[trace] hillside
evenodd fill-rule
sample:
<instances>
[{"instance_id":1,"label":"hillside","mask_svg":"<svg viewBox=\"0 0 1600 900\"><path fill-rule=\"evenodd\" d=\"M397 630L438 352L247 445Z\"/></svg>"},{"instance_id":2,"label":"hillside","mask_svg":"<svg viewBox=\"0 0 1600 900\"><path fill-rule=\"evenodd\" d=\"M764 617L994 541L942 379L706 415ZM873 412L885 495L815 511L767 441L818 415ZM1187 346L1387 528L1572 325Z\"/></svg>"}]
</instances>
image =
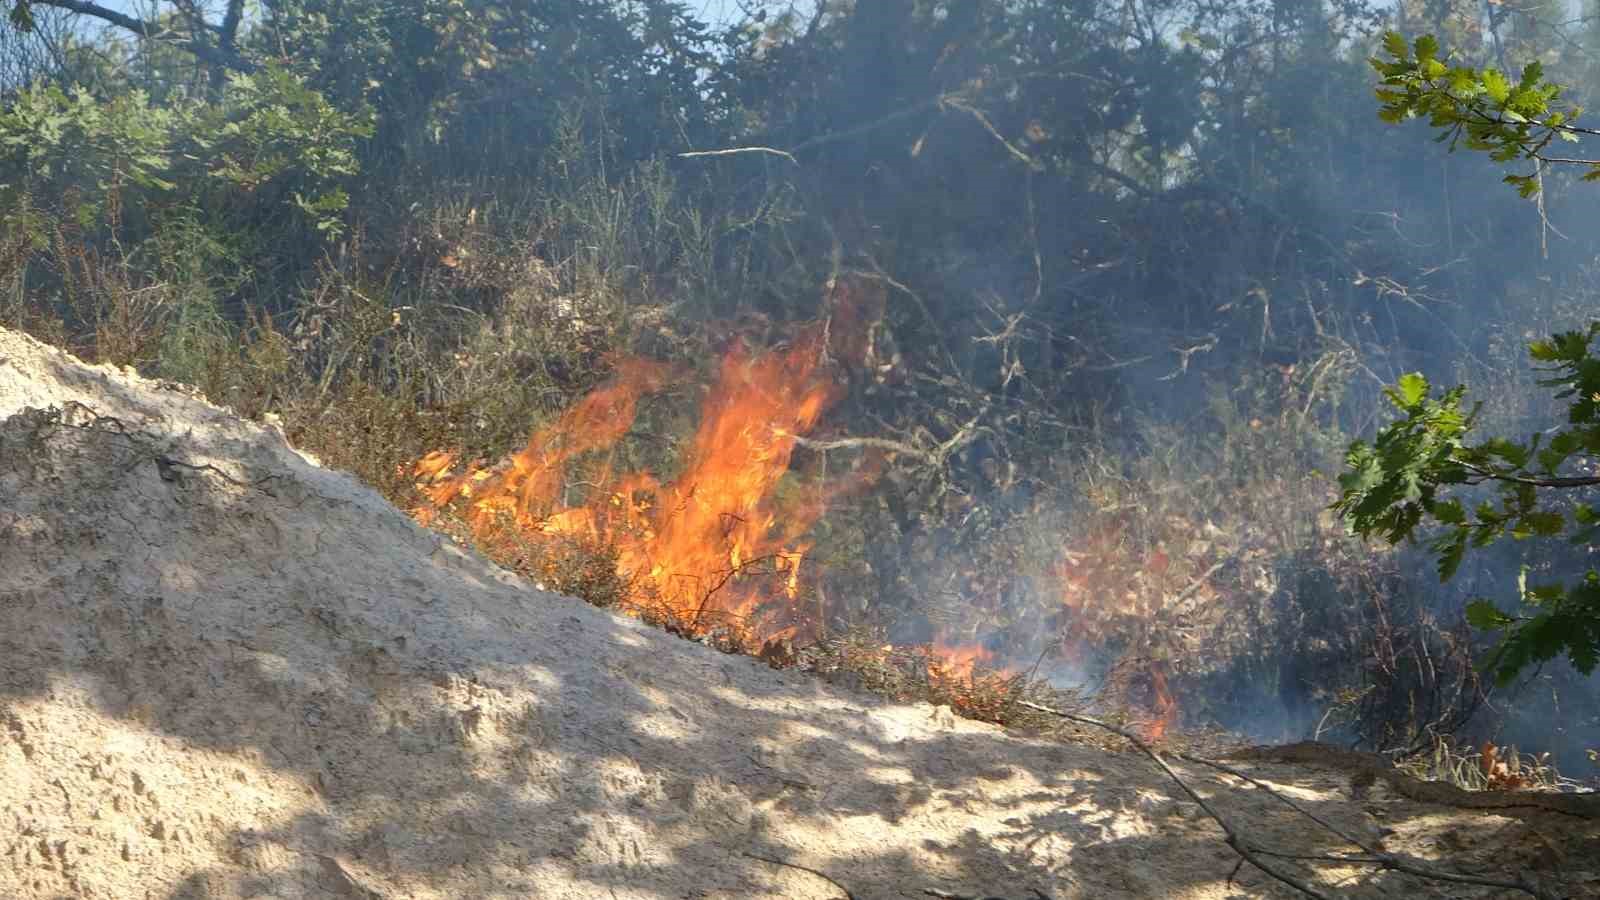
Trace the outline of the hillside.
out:
<instances>
[{"instance_id":1,"label":"hillside","mask_svg":"<svg viewBox=\"0 0 1600 900\"><path fill-rule=\"evenodd\" d=\"M1211 898L1293 895L1238 859L1214 824L1142 755L1011 735L928 706L894 705L695 644L570 599L538 591L419 526L360 483L291 449L277 431L240 419L183 388L84 363L14 332L0 331L0 896L11 898L439 897L644 898L1154 897ZM1343 830L1388 852L1496 877L1528 871L1562 897L1600 889L1600 821L1536 809L1472 811L1416 803L1346 768L1256 763L1249 770ZM1298 855L1351 851L1267 794L1193 762L1174 762L1177 772L1256 845ZM1305 876L1334 896L1509 897L1493 887L1426 881L1368 866L1333 866Z\"/></svg>"}]
</instances>

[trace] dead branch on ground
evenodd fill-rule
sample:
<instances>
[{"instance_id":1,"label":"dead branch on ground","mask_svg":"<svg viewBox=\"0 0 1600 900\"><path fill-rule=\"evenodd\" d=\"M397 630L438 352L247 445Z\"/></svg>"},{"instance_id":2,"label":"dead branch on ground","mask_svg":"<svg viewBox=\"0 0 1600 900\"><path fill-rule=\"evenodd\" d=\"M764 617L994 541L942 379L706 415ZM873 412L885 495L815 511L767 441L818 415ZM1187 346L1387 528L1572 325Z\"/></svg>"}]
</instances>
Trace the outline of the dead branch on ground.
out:
<instances>
[{"instance_id":1,"label":"dead branch on ground","mask_svg":"<svg viewBox=\"0 0 1600 900\"><path fill-rule=\"evenodd\" d=\"M802 865L742 850L742 856L774 865L793 869L807 873L823 879L843 892L846 900L856 900L855 895L841 883L832 877L818 870Z\"/></svg>"},{"instance_id":2,"label":"dead branch on ground","mask_svg":"<svg viewBox=\"0 0 1600 900\"><path fill-rule=\"evenodd\" d=\"M1261 790L1334 835L1361 850L1362 854L1296 854L1253 845L1212 806L1205 801L1150 745L1129 731L1094 718L1059 710L1020 699L1017 705L1067 720L1107 731L1125 739L1151 760L1204 812L1223 829L1226 843L1241 857L1240 866L1247 862L1271 877L1311 897L1324 898L1330 897L1294 875L1263 863L1263 857L1290 860L1335 862L1348 865L1368 865L1404 873L1428 880L1476 885L1518 891L1540 900L1557 900L1554 895L1521 878L1511 881L1441 871L1379 850L1348 834L1261 781L1233 767L1197 756L1179 752L1170 754L1176 758L1212 768L1242 780Z\"/></svg>"}]
</instances>

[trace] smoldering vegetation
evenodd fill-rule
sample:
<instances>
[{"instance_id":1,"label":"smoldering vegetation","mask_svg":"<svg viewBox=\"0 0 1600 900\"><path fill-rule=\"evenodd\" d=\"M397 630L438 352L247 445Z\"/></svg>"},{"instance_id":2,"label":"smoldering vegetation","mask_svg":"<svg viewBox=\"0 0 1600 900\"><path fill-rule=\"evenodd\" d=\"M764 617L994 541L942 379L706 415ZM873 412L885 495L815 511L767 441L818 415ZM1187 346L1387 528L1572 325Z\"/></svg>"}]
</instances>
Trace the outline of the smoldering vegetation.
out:
<instances>
[{"instance_id":1,"label":"smoldering vegetation","mask_svg":"<svg viewBox=\"0 0 1600 900\"><path fill-rule=\"evenodd\" d=\"M1471 388L1487 432L1521 435L1551 426L1559 412L1525 362L1529 338L1585 323L1600 305L1599 189L1552 170L1539 204L1517 198L1492 162L1429 144L1425 127L1379 124L1368 62L1382 28L1436 33L1466 61L1514 69L1535 58L1582 99L1600 89L1600 31L1564 5L1262 0L752 2L709 21L679 2L266 0L257 10L153 4L138 32L99 6L71 14L35 1L0 43L0 320L88 356L198 386L212 399L282 424L293 441L546 584L787 665L818 649L929 646L931 665L967 675L974 666L1051 679L1164 725L1215 726L1275 740L1314 736L1384 752L1459 755L1488 742L1552 754L1569 777L1593 777L1600 691L1561 662L1497 691L1476 670L1486 641L1462 620L1467 598L1512 595L1521 566L1568 574L1588 566L1588 548L1534 540L1483 552L1443 586L1425 552L1359 544L1328 511L1345 447L1386 420L1381 389L1407 370Z\"/></svg>"}]
</instances>

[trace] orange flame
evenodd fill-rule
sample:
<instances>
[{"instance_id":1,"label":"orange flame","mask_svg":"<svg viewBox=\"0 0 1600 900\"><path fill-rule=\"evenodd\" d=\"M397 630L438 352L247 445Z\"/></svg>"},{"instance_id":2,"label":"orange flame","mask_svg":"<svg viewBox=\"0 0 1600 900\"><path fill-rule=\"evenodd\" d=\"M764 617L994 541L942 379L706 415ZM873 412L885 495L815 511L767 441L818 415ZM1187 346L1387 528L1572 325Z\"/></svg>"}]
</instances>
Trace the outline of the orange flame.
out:
<instances>
[{"instance_id":1,"label":"orange flame","mask_svg":"<svg viewBox=\"0 0 1600 900\"><path fill-rule=\"evenodd\" d=\"M641 397L659 391L683 373L660 363L635 359L619 362L615 376L530 439L525 448L491 473L475 469L451 478L447 474L454 459L447 453L430 453L413 468L435 510L465 498L467 522L484 531L508 521L524 533L579 537L619 548L618 572L630 583L643 579L665 611L701 632L713 618L753 639L778 637L795 623L769 623L765 629L751 629L749 619L764 599L795 600L802 590L802 564L811 547L803 539L837 491L784 494L780 489L799 438L811 432L839 392L819 368L823 349L820 329L810 328L786 350L755 353L739 342L723 357L717 381L709 391L681 474L668 485L646 472L603 478L581 506L562 503L566 466L580 455L610 448L631 429ZM771 576L768 591L746 577L759 571Z\"/></svg>"},{"instance_id":2,"label":"orange flame","mask_svg":"<svg viewBox=\"0 0 1600 900\"><path fill-rule=\"evenodd\" d=\"M1152 698L1151 703L1153 718L1143 728L1145 740L1153 743L1161 740L1177 722L1179 711L1178 704L1169 689L1164 668L1158 664L1151 667L1149 672Z\"/></svg>"},{"instance_id":3,"label":"orange flame","mask_svg":"<svg viewBox=\"0 0 1600 900\"><path fill-rule=\"evenodd\" d=\"M950 680L970 680L978 666L993 668L994 654L984 646L975 643L963 644L952 644L942 640L936 640L931 647L930 654L933 661L929 663L935 675Z\"/></svg>"},{"instance_id":4,"label":"orange flame","mask_svg":"<svg viewBox=\"0 0 1600 900\"><path fill-rule=\"evenodd\" d=\"M749 566L770 562L772 571L783 575L785 595L792 600L797 593L800 565L810 546L800 541L824 510L824 497L777 500L779 482L788 471L797 438L810 432L835 396L831 383L816 373L820 349L813 331L784 352L754 354L737 345L724 358L718 380L702 408L702 418L688 454L683 474L671 485L656 491L651 539L623 548L623 565L631 572L648 574L679 612L691 612L690 603L700 604ZM722 610L743 617L761 600L757 589L727 591L715 601Z\"/></svg>"},{"instance_id":5,"label":"orange flame","mask_svg":"<svg viewBox=\"0 0 1600 900\"><path fill-rule=\"evenodd\" d=\"M560 416L556 422L534 433L525 448L512 456L503 470L490 474L475 469L433 485L426 493L435 507L444 507L459 497L473 497L468 519L474 526L487 527L497 512L509 512L520 527L536 527L551 512L561 488L565 464L581 454L611 446L631 429L640 397L661 390L677 370L657 362L628 359L617 362L615 376ZM425 456L414 468L415 476L432 481L447 472L454 461L453 455L436 451Z\"/></svg>"},{"instance_id":6,"label":"orange flame","mask_svg":"<svg viewBox=\"0 0 1600 900\"><path fill-rule=\"evenodd\" d=\"M435 450L416 462L412 470L430 505L413 513L425 525L446 507L459 503L463 517L483 538L507 526L528 537L561 536L617 548L619 576L637 587L632 612L664 612L673 624L699 635L719 626L741 638L744 645L772 647L810 634L821 623L797 604L806 587L805 562L812 547L805 537L832 501L875 481L882 468L882 454L865 453L852 473L828 485L795 489L786 481L795 449L843 392L822 366L829 359L851 371L875 363L870 326L882 315L883 289L849 282L835 286L828 321L802 330L787 348L762 352L737 341L725 354L703 402L698 427L684 457L681 474L664 484L648 471L616 475L607 469L591 479L588 492L572 504L565 495L568 466L581 456L612 448L631 430L641 399L685 378L683 370L650 360L628 359L615 362L613 377L530 438L524 448L488 470L474 465L455 475L456 455ZM930 669L939 678L952 681L971 679L977 666L990 664L992 654L981 646L940 644L930 650Z\"/></svg>"}]
</instances>

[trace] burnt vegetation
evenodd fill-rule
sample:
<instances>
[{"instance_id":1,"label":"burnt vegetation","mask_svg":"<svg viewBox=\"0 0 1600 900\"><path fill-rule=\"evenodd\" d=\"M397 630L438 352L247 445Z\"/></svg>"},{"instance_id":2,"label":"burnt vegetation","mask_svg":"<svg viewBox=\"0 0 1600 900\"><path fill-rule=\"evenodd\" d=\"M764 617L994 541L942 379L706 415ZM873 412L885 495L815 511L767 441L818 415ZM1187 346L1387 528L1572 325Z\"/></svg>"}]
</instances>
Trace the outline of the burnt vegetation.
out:
<instances>
[{"instance_id":1,"label":"burnt vegetation","mask_svg":"<svg viewBox=\"0 0 1600 900\"><path fill-rule=\"evenodd\" d=\"M1530 539L1467 555L1446 585L1426 552L1361 544L1334 510L1346 448L1392 418L1384 389L1410 371L1473 390L1485 433L1529 434L1564 415L1526 363L1529 338L1586 325L1600 297L1592 188L1541 162L1535 202L1498 187L1496 161L1428 146L1422 129L1384 127L1372 94L1383 29L1437 34L1462 63L1515 72L1535 60L1579 102L1599 88L1600 33L1558 6L1257 0L752 2L709 18L680 2L267 0L259 5L156 3L138 17L85 0L2 0L13 25L0 36L0 320L92 358L198 386L211 400L281 425L293 442L546 586L635 614L689 637L997 721L1029 722L1030 684L1091 692L1152 738L1174 725L1215 726L1274 739L1317 737L1447 770L1483 741L1554 753L1568 775L1588 776L1600 692L1560 656L1497 684L1481 667L1496 638L1468 625L1469 599L1515 595L1519 566L1568 578L1589 566L1589 544Z\"/></svg>"}]
</instances>

